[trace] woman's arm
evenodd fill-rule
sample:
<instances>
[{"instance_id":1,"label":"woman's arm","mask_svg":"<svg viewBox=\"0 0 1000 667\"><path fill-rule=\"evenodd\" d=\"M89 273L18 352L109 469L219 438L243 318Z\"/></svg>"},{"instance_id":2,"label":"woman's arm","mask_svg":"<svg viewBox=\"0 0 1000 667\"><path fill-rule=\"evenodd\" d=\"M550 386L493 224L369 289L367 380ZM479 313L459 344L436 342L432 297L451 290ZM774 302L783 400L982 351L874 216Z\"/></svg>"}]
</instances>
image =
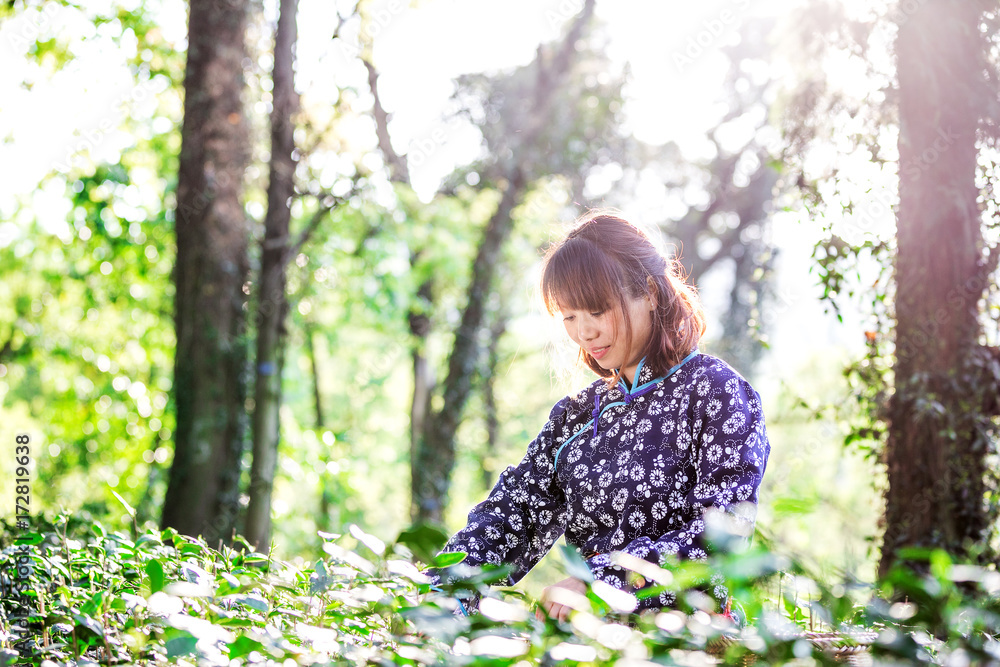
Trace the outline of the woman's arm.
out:
<instances>
[{"instance_id":1,"label":"woman's arm","mask_svg":"<svg viewBox=\"0 0 1000 667\"><path fill-rule=\"evenodd\" d=\"M565 497L555 482L554 458L556 450L566 436L567 409L571 399L565 398L554 406L546 424L529 446L521 463L504 470L488 497L470 511L466 526L451 538L442 551L447 552L461 551L468 555L464 563L469 565L502 564L512 566L514 571L508 576L508 584L516 583L539 561L563 532L565 527Z\"/></svg>"}]
</instances>

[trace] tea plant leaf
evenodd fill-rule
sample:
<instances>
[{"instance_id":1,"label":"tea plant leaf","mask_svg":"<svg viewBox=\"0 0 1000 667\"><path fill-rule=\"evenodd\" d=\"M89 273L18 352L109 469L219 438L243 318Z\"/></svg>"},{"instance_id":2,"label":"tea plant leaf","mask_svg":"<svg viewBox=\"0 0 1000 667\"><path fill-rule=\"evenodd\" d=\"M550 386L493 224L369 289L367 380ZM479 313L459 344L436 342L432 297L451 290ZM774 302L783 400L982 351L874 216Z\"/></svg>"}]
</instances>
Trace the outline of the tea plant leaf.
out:
<instances>
[{"instance_id":1,"label":"tea plant leaf","mask_svg":"<svg viewBox=\"0 0 1000 667\"><path fill-rule=\"evenodd\" d=\"M431 525L421 524L402 531L396 539L397 544L405 545L416 559L425 563L430 563L447 541L448 535L438 527Z\"/></svg>"},{"instance_id":2,"label":"tea plant leaf","mask_svg":"<svg viewBox=\"0 0 1000 667\"><path fill-rule=\"evenodd\" d=\"M566 572L571 576L585 582L592 582L594 579L592 571L577 549L569 545L564 544L559 547L565 561Z\"/></svg>"},{"instance_id":3,"label":"tea plant leaf","mask_svg":"<svg viewBox=\"0 0 1000 667\"><path fill-rule=\"evenodd\" d=\"M229 654L230 659L236 659L244 657L254 651L261 652L265 651L262 643L245 635L237 638L228 644Z\"/></svg>"},{"instance_id":4,"label":"tea plant leaf","mask_svg":"<svg viewBox=\"0 0 1000 667\"><path fill-rule=\"evenodd\" d=\"M25 533L21 533L14 541L15 545L27 545L32 546L40 544L44 540L44 536L42 534L34 532L27 532Z\"/></svg>"},{"instance_id":5,"label":"tea plant leaf","mask_svg":"<svg viewBox=\"0 0 1000 667\"><path fill-rule=\"evenodd\" d=\"M164 578L164 572L162 564L156 559L148 561L145 569L146 573L149 578L150 593L155 593L163 590Z\"/></svg>"},{"instance_id":6,"label":"tea plant leaf","mask_svg":"<svg viewBox=\"0 0 1000 667\"><path fill-rule=\"evenodd\" d=\"M436 555L431 561L429 566L432 568L445 568L455 565L464 561L467 556L467 554L463 552L447 552Z\"/></svg>"},{"instance_id":7,"label":"tea plant leaf","mask_svg":"<svg viewBox=\"0 0 1000 667\"><path fill-rule=\"evenodd\" d=\"M119 494L113 490L111 492L114 496L124 507L126 511L130 518L135 519L136 514L136 510Z\"/></svg>"},{"instance_id":8,"label":"tea plant leaf","mask_svg":"<svg viewBox=\"0 0 1000 667\"><path fill-rule=\"evenodd\" d=\"M358 526L351 524L349 531L351 535L370 550L377 556L382 556L385 551L385 543L380 539L361 530Z\"/></svg>"},{"instance_id":9,"label":"tea plant leaf","mask_svg":"<svg viewBox=\"0 0 1000 667\"><path fill-rule=\"evenodd\" d=\"M258 596L246 595L236 595L229 598L233 601L251 608L262 613L267 613L269 608L267 601Z\"/></svg>"},{"instance_id":10,"label":"tea plant leaf","mask_svg":"<svg viewBox=\"0 0 1000 667\"><path fill-rule=\"evenodd\" d=\"M103 638L105 635L104 627L94 619L81 614L74 614L73 618L76 623L76 627L82 627L92 632L98 636Z\"/></svg>"},{"instance_id":11,"label":"tea plant leaf","mask_svg":"<svg viewBox=\"0 0 1000 667\"><path fill-rule=\"evenodd\" d=\"M168 659L172 659L185 656L195 653L198 639L189 632L185 631L171 630L167 634L165 645Z\"/></svg>"}]
</instances>

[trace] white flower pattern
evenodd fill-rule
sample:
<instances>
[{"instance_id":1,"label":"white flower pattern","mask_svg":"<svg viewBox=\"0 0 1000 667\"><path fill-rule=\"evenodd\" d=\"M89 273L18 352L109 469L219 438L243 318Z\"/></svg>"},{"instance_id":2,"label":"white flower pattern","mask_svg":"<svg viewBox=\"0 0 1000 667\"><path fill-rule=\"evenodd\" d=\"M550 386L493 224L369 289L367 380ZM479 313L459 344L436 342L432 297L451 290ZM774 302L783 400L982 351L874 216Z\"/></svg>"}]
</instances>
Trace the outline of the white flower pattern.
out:
<instances>
[{"instance_id":1,"label":"white flower pattern","mask_svg":"<svg viewBox=\"0 0 1000 667\"><path fill-rule=\"evenodd\" d=\"M759 395L734 369L715 357L701 353L645 395L627 400L620 388L606 390L604 380L597 380L577 395L559 400L521 464L506 468L487 499L471 510L466 526L450 539L444 550L467 552L466 564L503 563L514 566L508 583L515 583L539 561L561 534L584 555L596 579L626 590L627 574L609 560L608 554L619 550L661 565L671 557L699 560L706 559L703 512L709 507L751 518L770 449L766 433ZM639 600L639 610L673 604L673 595L665 594ZM595 395L604 409L598 421L596 438L592 421ZM729 593L718 580L708 587L721 602ZM635 384L638 388L655 379L648 368L643 368Z\"/></svg>"}]
</instances>

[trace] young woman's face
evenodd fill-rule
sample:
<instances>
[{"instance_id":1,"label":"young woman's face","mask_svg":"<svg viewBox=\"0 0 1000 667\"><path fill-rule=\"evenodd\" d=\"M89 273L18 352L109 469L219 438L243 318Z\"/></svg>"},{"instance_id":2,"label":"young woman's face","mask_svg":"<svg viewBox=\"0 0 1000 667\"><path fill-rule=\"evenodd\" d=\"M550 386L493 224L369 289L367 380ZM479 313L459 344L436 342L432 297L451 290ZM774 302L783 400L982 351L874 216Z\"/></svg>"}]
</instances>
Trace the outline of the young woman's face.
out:
<instances>
[{"instance_id":1,"label":"young woman's face","mask_svg":"<svg viewBox=\"0 0 1000 667\"><path fill-rule=\"evenodd\" d=\"M638 361L633 359L645 345L652 330L651 303L647 296L626 300L632 329L631 339L626 340L625 322L621 309L614 307L601 312L560 309L566 331L571 339L606 369L621 369L626 378L632 381Z\"/></svg>"}]
</instances>

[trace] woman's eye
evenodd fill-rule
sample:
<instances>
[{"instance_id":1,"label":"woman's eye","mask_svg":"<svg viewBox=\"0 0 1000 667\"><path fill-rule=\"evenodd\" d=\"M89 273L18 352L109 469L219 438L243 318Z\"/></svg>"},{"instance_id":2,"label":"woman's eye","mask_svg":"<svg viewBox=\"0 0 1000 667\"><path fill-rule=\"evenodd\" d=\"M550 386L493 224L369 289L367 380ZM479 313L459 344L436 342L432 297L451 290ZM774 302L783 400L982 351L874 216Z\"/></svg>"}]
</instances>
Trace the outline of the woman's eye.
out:
<instances>
[{"instance_id":1,"label":"woman's eye","mask_svg":"<svg viewBox=\"0 0 1000 667\"><path fill-rule=\"evenodd\" d=\"M605 313L607 311L602 310L601 311L591 312L592 317L599 317Z\"/></svg>"},{"instance_id":2,"label":"woman's eye","mask_svg":"<svg viewBox=\"0 0 1000 667\"><path fill-rule=\"evenodd\" d=\"M565 316L563 319L564 322L568 322L573 320L573 316Z\"/></svg>"}]
</instances>

